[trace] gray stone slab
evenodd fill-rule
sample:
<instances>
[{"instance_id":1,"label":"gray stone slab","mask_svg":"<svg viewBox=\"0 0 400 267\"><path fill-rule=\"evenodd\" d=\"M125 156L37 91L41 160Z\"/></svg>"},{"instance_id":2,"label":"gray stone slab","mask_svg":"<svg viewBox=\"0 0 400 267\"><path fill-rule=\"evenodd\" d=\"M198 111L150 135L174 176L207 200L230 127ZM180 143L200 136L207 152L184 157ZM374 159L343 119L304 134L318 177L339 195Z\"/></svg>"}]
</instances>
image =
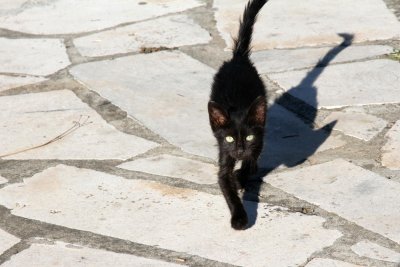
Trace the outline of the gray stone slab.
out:
<instances>
[{"instance_id":1,"label":"gray stone slab","mask_svg":"<svg viewBox=\"0 0 400 267\"><path fill-rule=\"evenodd\" d=\"M313 129L307 125L295 115L281 106L275 104L268 110L267 129L264 143L265 147L259 159L259 166L263 168L273 169L282 166L292 167L302 162L315 153L343 146L347 143L339 136L328 134L324 129Z\"/></svg>"},{"instance_id":2,"label":"gray stone slab","mask_svg":"<svg viewBox=\"0 0 400 267\"><path fill-rule=\"evenodd\" d=\"M7 250L20 241L20 239L0 229L0 255Z\"/></svg>"},{"instance_id":3,"label":"gray stone slab","mask_svg":"<svg viewBox=\"0 0 400 267\"><path fill-rule=\"evenodd\" d=\"M0 184L7 183L8 181L8 180L1 176L0 177Z\"/></svg>"},{"instance_id":4,"label":"gray stone slab","mask_svg":"<svg viewBox=\"0 0 400 267\"><path fill-rule=\"evenodd\" d=\"M163 51L150 54L143 54L116 59L89 63L73 67L70 71L75 78L91 89L108 99L149 128L166 139L171 143L190 153L216 159L216 142L213 136L209 125L207 107L212 80L215 70L203 64L180 52L169 52Z\"/></svg>"},{"instance_id":5,"label":"gray stone slab","mask_svg":"<svg viewBox=\"0 0 400 267\"><path fill-rule=\"evenodd\" d=\"M230 226L230 218L228 209L222 196L209 194L195 190L173 187L150 181L130 180L100 172L62 165L58 165L35 175L22 183L10 185L0 190L0 203L10 209L14 215L124 239L139 243L191 254L236 265L257 266L297 266L305 262L312 253L332 244L342 234L336 230L328 230L323 227L324 219L317 216L309 216L299 213L286 212L283 208L272 207L265 203L244 202L252 210L251 216L255 216L254 209L258 207L257 212L264 216L258 216L254 226L245 231L235 231ZM55 209L59 212L50 212Z\"/></svg>"},{"instance_id":6,"label":"gray stone slab","mask_svg":"<svg viewBox=\"0 0 400 267\"><path fill-rule=\"evenodd\" d=\"M45 78L41 77L28 76L22 77L18 76L14 76L0 75L0 92L3 91L17 87L40 82L46 80Z\"/></svg>"},{"instance_id":7,"label":"gray stone slab","mask_svg":"<svg viewBox=\"0 0 400 267\"><path fill-rule=\"evenodd\" d=\"M366 240L364 241L359 242L351 247L351 250L355 252L357 254L362 257L367 257L379 260L400 263L400 253L398 253L390 249L386 248Z\"/></svg>"},{"instance_id":8,"label":"gray stone slab","mask_svg":"<svg viewBox=\"0 0 400 267\"><path fill-rule=\"evenodd\" d=\"M26 0L2 0L0 14L4 14L13 12L17 12L18 8L20 8L23 3L28 1Z\"/></svg>"},{"instance_id":9,"label":"gray stone slab","mask_svg":"<svg viewBox=\"0 0 400 267\"><path fill-rule=\"evenodd\" d=\"M361 265L357 265L341 261L337 260L329 259L317 258L315 258L309 262L306 266L307 267L362 267Z\"/></svg>"},{"instance_id":10,"label":"gray stone slab","mask_svg":"<svg viewBox=\"0 0 400 267\"><path fill-rule=\"evenodd\" d=\"M122 23L131 22L152 18L174 12L178 12L203 5L200 1L194 0L154 0L150 1L132 0L100 0L94 1L66 0L32 1L27 0L16 9L0 13L0 23L2 28L23 32L37 34L60 34L77 33L98 30L118 25Z\"/></svg>"},{"instance_id":11,"label":"gray stone slab","mask_svg":"<svg viewBox=\"0 0 400 267\"><path fill-rule=\"evenodd\" d=\"M26 4L27 0L2 0L1 3L0 16L5 16L18 13L20 11L21 7L24 3Z\"/></svg>"},{"instance_id":12,"label":"gray stone slab","mask_svg":"<svg viewBox=\"0 0 400 267\"><path fill-rule=\"evenodd\" d=\"M385 137L387 138L387 142L386 143L382 148L382 165L390 169L395 170L400 170L400 121L399 119L394 125L387 133Z\"/></svg>"},{"instance_id":13,"label":"gray stone slab","mask_svg":"<svg viewBox=\"0 0 400 267\"><path fill-rule=\"evenodd\" d=\"M375 104L396 103L400 103L399 84L400 62L383 59L381 60L375 60L329 66L323 69L319 68L312 70L307 70L291 71L283 73L270 74L269 77L277 83L292 95L304 101L314 107L335 108L347 106L357 106Z\"/></svg>"},{"instance_id":14,"label":"gray stone slab","mask_svg":"<svg viewBox=\"0 0 400 267\"><path fill-rule=\"evenodd\" d=\"M0 97L0 139L2 143L0 150L0 156L26 149L46 143L74 126L74 121L87 122L87 124L77 129L60 140L38 148L6 157L8 159L127 159L157 146L157 144L135 136L122 133L104 121L97 113L84 103L71 91L62 90L42 93L26 94Z\"/></svg>"},{"instance_id":15,"label":"gray stone slab","mask_svg":"<svg viewBox=\"0 0 400 267\"><path fill-rule=\"evenodd\" d=\"M121 53L136 52L140 51L142 47L167 47L172 48L187 45L201 44L208 43L211 39L210 34L185 15L176 15L174 16L164 17L156 19L122 27L75 39L74 43L78 50L82 55L91 57L102 56Z\"/></svg>"},{"instance_id":16,"label":"gray stone slab","mask_svg":"<svg viewBox=\"0 0 400 267\"><path fill-rule=\"evenodd\" d=\"M399 221L400 217L399 213L394 211L400 210L400 184L350 163L342 159L338 159L333 161L296 170L267 176L264 180L273 186L281 189L301 199L305 200L321 207L321 208L334 213L367 229L382 235L396 242L400 242L400 229L397 222Z\"/></svg>"},{"instance_id":17,"label":"gray stone slab","mask_svg":"<svg viewBox=\"0 0 400 267\"><path fill-rule=\"evenodd\" d=\"M302 68L308 68L316 66L319 62L319 60L323 59L333 47L323 47L319 48L311 48L289 49L280 49L252 52L251 58L255 64L259 73L269 73L287 71ZM390 53L394 50L392 47L384 45L367 45L365 46L351 46L346 48L336 55L329 63L339 63L368 58Z\"/></svg>"},{"instance_id":18,"label":"gray stone slab","mask_svg":"<svg viewBox=\"0 0 400 267\"><path fill-rule=\"evenodd\" d=\"M31 75L48 75L66 67L70 64L63 41L60 39L14 39L0 38L0 72L5 73L30 74Z\"/></svg>"},{"instance_id":19,"label":"gray stone slab","mask_svg":"<svg viewBox=\"0 0 400 267\"><path fill-rule=\"evenodd\" d=\"M347 135L352 136L365 141L369 141L385 128L388 123L384 120L372 115L365 114L365 110L346 109L344 112L333 112L328 116L327 116L323 122L325 124L336 120L337 122L334 129L342 132Z\"/></svg>"},{"instance_id":20,"label":"gray stone slab","mask_svg":"<svg viewBox=\"0 0 400 267\"><path fill-rule=\"evenodd\" d=\"M347 1L311 0L298 1L282 0L282 1L269 1L259 14L258 21L255 27L253 46L255 50L278 48L289 48L327 44L341 43L341 39L336 33L347 33L355 35L354 42L360 42L396 38L400 37L400 23L393 13L389 11L382 0L371 0L367 2L362 0ZM215 0L213 6L216 10L217 27L222 37L230 48L232 44L232 37L237 35L239 18L242 14L247 0L238 0L233 2L229 0Z\"/></svg>"},{"instance_id":21,"label":"gray stone slab","mask_svg":"<svg viewBox=\"0 0 400 267\"><path fill-rule=\"evenodd\" d=\"M159 266L172 267L178 267L182 265L159 261L159 260L148 259L131 255L84 247L62 242L55 242L52 244L45 244L50 242L44 239L42 244L33 244L27 249L20 252L12 257L1 266L5 267L36 266L50 267L67 266L85 267L90 266L102 267L117 266L136 266L155 267ZM38 239L39 243L42 239Z\"/></svg>"},{"instance_id":22,"label":"gray stone slab","mask_svg":"<svg viewBox=\"0 0 400 267\"><path fill-rule=\"evenodd\" d=\"M218 169L215 165L201 162L199 161L164 154L158 156L143 158L121 164L117 166L117 167L129 170L144 172L158 175L178 178L183 179L200 184L213 184L217 182L217 177Z\"/></svg>"}]
</instances>

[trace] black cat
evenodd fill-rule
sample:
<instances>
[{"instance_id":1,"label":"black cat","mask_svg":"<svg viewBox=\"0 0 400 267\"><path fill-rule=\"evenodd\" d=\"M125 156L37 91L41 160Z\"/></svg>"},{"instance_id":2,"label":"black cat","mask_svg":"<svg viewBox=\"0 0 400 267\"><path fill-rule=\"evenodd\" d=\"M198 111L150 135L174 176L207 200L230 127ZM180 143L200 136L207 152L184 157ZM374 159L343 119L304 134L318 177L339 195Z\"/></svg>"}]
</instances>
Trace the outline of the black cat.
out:
<instances>
[{"instance_id":1,"label":"black cat","mask_svg":"<svg viewBox=\"0 0 400 267\"><path fill-rule=\"evenodd\" d=\"M243 19L240 23L238 38L234 42L233 56L231 60L223 63L214 78L208 109L210 124L219 146L219 168L218 181L231 213L231 224L234 229L245 229L248 222L247 215L237 191L243 188L249 176L257 172L257 161L263 146L264 127L266 116L266 92L265 87L256 69L249 58L251 50L250 45L253 28L258 12L268 0L250 0L244 11ZM243 160L240 170L233 171L235 165L238 160Z\"/></svg>"}]
</instances>

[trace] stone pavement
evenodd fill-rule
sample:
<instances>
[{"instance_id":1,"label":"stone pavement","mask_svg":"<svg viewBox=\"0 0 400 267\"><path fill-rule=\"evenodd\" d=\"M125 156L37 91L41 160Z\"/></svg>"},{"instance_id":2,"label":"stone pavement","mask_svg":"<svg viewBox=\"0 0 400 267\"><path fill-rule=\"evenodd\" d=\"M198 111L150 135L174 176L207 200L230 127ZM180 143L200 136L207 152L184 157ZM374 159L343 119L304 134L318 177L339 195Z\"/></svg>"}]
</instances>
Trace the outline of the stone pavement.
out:
<instances>
[{"instance_id":1,"label":"stone pavement","mask_svg":"<svg viewBox=\"0 0 400 267\"><path fill-rule=\"evenodd\" d=\"M2 0L0 8L0 266L302 266L311 267L400 266L400 0L305 0L301 1L271 0L262 10L255 28L252 58L268 87L269 99L266 145L259 162L263 183L253 182L242 196L249 215L249 228L242 232L230 229L228 209L217 185L216 146L209 128L206 108L213 75L220 64L230 57L231 37L235 35L246 0L103 0L91 1L69 0Z\"/></svg>"}]
</instances>

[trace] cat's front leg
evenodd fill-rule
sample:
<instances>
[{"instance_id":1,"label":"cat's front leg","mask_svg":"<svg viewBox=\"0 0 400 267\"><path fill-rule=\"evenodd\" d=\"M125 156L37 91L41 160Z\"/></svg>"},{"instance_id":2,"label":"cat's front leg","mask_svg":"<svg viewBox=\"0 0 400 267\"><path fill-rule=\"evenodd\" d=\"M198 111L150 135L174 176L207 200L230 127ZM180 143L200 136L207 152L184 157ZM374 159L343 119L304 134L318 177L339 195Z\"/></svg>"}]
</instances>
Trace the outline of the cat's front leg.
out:
<instances>
[{"instance_id":1,"label":"cat's front leg","mask_svg":"<svg viewBox=\"0 0 400 267\"><path fill-rule=\"evenodd\" d=\"M220 167L218 181L222 192L230 210L231 214L231 227L237 230L241 230L245 229L248 222L247 214L239 197L237 193L237 188L235 183L235 179L236 179L233 175L233 171L235 160L229 156L222 156L220 159Z\"/></svg>"},{"instance_id":2,"label":"cat's front leg","mask_svg":"<svg viewBox=\"0 0 400 267\"><path fill-rule=\"evenodd\" d=\"M238 188L239 189L245 189L250 176L256 174L258 170L257 160L259 155L259 153L255 153L254 157L246 159L242 161L241 168L235 171L234 174Z\"/></svg>"}]
</instances>

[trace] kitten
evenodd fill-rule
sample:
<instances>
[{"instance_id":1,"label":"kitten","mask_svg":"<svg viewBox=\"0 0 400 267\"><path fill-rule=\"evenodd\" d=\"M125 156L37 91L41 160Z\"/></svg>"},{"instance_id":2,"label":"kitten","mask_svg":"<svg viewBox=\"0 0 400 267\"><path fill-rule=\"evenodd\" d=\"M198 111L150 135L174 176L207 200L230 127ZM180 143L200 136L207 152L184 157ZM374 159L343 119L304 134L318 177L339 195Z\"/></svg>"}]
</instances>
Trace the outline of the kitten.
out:
<instances>
[{"instance_id":1,"label":"kitten","mask_svg":"<svg viewBox=\"0 0 400 267\"><path fill-rule=\"evenodd\" d=\"M266 117L266 92L265 87L256 69L249 58L251 50L250 45L253 28L258 12L268 0L250 0L244 10L243 19L240 23L238 38L234 42L233 56L230 61L224 62L214 77L208 109L210 123L213 133L217 140L219 148L219 167L218 182L231 213L231 226L237 230L245 229L248 222L247 214L238 195L238 190L244 188L246 181L250 175L257 172L257 160L261 152L263 145L264 126ZM235 165L238 160L243 160L240 170L233 171Z\"/></svg>"}]
</instances>

